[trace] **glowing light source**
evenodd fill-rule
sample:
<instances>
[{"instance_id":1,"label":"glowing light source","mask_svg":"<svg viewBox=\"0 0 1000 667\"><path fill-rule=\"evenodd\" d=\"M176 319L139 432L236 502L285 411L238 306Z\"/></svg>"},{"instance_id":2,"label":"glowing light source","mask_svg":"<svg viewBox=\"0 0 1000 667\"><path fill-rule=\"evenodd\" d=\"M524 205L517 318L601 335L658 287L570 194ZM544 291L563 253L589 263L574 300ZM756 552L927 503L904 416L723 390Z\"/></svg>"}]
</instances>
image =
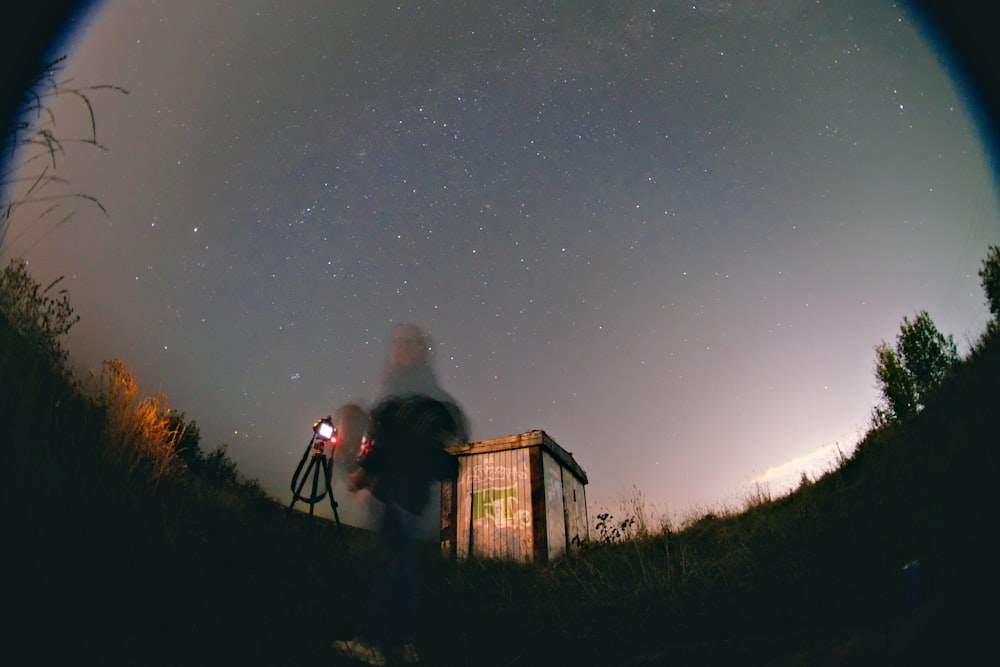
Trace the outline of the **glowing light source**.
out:
<instances>
[{"instance_id":1,"label":"glowing light source","mask_svg":"<svg viewBox=\"0 0 1000 667\"><path fill-rule=\"evenodd\" d=\"M336 443L337 430L331 419L332 418L328 417L317 421L314 425L314 431L317 437L327 441L332 444Z\"/></svg>"}]
</instances>

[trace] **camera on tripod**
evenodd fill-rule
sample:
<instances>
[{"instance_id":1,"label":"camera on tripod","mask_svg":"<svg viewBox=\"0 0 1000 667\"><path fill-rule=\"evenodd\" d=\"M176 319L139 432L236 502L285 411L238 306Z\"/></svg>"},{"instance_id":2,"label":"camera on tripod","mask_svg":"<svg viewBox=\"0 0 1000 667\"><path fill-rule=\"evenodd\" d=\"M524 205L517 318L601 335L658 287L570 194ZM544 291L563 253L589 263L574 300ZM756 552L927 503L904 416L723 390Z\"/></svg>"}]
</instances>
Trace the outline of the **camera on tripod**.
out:
<instances>
[{"instance_id":1,"label":"camera on tripod","mask_svg":"<svg viewBox=\"0 0 1000 667\"><path fill-rule=\"evenodd\" d=\"M287 522L297 502L301 501L309 505L309 517L313 519L315 506L325 498L329 499L330 505L352 576L354 572L344 535L340 530L341 526L338 510L338 504L334 498L331 483L332 470L334 463L334 451L338 443L338 430L332 415L316 420L313 425L313 434L292 477L291 483L292 499L288 507L282 526ZM306 484L311 481L311 489L307 496L303 494Z\"/></svg>"},{"instance_id":2,"label":"camera on tripod","mask_svg":"<svg viewBox=\"0 0 1000 667\"><path fill-rule=\"evenodd\" d=\"M313 425L313 434L292 477L291 488L293 494L292 507L298 499L310 504L310 514L314 505L330 494L333 502L330 486L330 477L334 459L333 451L336 446L338 432L332 415L316 420ZM303 496L302 491L312 472L312 495ZM319 481L324 482L321 489Z\"/></svg>"},{"instance_id":3,"label":"camera on tripod","mask_svg":"<svg viewBox=\"0 0 1000 667\"><path fill-rule=\"evenodd\" d=\"M321 454L326 455L326 446L335 447L337 443L337 429L330 415L314 422L313 429L314 434L311 443L311 448L314 454Z\"/></svg>"}]
</instances>

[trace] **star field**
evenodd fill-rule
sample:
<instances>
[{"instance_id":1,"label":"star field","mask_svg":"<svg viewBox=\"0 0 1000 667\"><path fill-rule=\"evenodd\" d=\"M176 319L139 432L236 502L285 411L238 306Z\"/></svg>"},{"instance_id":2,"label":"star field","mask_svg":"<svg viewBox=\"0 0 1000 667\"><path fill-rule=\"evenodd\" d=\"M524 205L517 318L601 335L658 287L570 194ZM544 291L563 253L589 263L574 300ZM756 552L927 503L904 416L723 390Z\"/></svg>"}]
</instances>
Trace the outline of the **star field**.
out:
<instances>
[{"instance_id":1,"label":"star field","mask_svg":"<svg viewBox=\"0 0 1000 667\"><path fill-rule=\"evenodd\" d=\"M348 400L371 400L390 324L415 321L434 337L437 373L468 411L477 440L543 428L588 471L591 507L615 507L619 496L636 487L662 513L732 501L753 483L785 484L768 472L794 460L821 467L835 446L850 450L874 406L874 346L895 335L902 317L923 308L962 344L979 334L988 316L976 272L989 244L1000 242L996 194L977 130L959 85L902 6L888 2L562 2L501 4L332 3L303 1L282 4L106 2L80 28L65 73L78 81L117 83L130 94L94 100L104 153L73 151L62 168L76 190L94 193L110 213L82 210L59 232L22 231L3 256L26 254L40 279L63 274L81 321L71 338L73 356L83 367L121 356L150 392L160 389L201 428L205 448L225 441L240 469L282 500L313 421Z\"/></svg>"}]
</instances>

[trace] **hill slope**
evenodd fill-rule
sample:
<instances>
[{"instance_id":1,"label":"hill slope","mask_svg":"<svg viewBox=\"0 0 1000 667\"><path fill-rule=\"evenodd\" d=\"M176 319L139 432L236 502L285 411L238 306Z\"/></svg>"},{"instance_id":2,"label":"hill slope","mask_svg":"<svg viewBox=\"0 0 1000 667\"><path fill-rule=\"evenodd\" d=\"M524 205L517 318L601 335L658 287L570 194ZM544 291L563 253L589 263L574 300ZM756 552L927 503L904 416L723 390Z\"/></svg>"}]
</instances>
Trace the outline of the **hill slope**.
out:
<instances>
[{"instance_id":1,"label":"hill slope","mask_svg":"<svg viewBox=\"0 0 1000 667\"><path fill-rule=\"evenodd\" d=\"M681 531L648 535L620 544L590 544L571 557L540 566L490 562L442 563L429 543L424 564L420 648L427 664L470 665L714 665L747 664L792 665L929 664L971 661L987 643L998 582L989 552L998 508L992 479L1000 456L996 404L1000 375L1000 345L986 343L914 421L872 432L842 468L788 496L731 516L708 516ZM371 535L295 512L285 523L286 510L271 499L206 486L188 477L165 482L155 489L138 488L96 459L97 417L30 362L30 352L7 339L2 357L3 522L10 567L7 597L16 619L5 628L7 650L50 665L70 659L109 665L299 665L333 661L330 639L351 634L370 576Z\"/></svg>"}]
</instances>

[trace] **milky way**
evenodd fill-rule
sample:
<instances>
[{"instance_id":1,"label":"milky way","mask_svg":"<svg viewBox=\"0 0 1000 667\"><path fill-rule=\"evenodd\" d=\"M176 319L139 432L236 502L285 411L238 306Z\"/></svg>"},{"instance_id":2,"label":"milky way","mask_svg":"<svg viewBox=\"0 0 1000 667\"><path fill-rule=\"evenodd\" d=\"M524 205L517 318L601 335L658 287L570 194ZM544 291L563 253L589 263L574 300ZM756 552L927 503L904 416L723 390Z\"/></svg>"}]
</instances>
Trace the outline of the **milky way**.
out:
<instances>
[{"instance_id":1,"label":"milky way","mask_svg":"<svg viewBox=\"0 0 1000 667\"><path fill-rule=\"evenodd\" d=\"M431 332L441 382L465 405L476 439L544 429L587 470L592 508L616 508L621 496L641 493L657 511L679 514L737 500L755 483L780 485L852 448L875 404L874 346L897 333L901 318L923 308L966 349L988 318L976 272L989 244L1000 242L995 189L971 112L936 50L900 6L859 0L850 2L431 3L200 3L108 2L78 29L64 73L80 83L116 83L130 94L93 96L103 152L75 146L59 167L74 189L99 197L109 214L79 204L72 221L53 231L23 214L12 226L3 258L24 254L41 282L63 273L80 321L69 342L81 370L122 357L149 393L161 390L201 428L205 449L226 442L241 471L287 502L288 482L316 419L349 400L370 401L391 322L414 321ZM80 114L67 99L55 108L66 124Z\"/></svg>"}]
</instances>

